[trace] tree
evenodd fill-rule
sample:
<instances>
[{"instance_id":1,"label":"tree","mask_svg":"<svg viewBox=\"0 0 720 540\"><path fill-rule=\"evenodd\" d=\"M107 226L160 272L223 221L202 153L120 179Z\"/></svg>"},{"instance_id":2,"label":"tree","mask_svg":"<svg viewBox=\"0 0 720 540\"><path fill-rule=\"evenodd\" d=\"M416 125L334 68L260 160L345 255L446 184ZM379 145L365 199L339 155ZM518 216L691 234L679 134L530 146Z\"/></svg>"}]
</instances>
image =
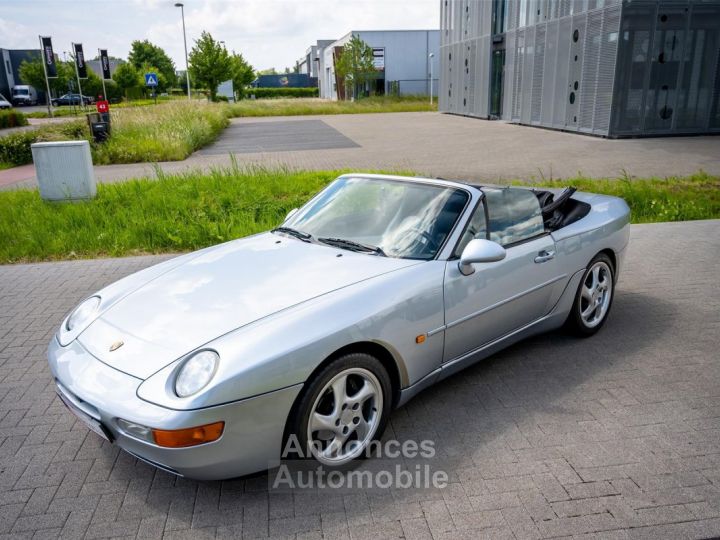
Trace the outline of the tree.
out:
<instances>
[{"instance_id":1,"label":"tree","mask_svg":"<svg viewBox=\"0 0 720 540\"><path fill-rule=\"evenodd\" d=\"M127 100L129 90L136 88L140 85L139 74L133 64L128 62L119 65L116 69L112 77L118 87L124 94Z\"/></svg>"},{"instance_id":2,"label":"tree","mask_svg":"<svg viewBox=\"0 0 720 540\"><path fill-rule=\"evenodd\" d=\"M225 48L218 42L214 40L210 33L203 31L200 38L196 42L189 55L190 73L191 79L195 85L207 88L209 92L211 100L215 101L218 84L233 78L233 61Z\"/></svg>"},{"instance_id":3,"label":"tree","mask_svg":"<svg viewBox=\"0 0 720 540\"><path fill-rule=\"evenodd\" d=\"M131 43L131 51L128 57L128 62L132 64L136 70L142 70L149 66L154 66L158 74L162 80L162 85L159 80L158 91L164 91L177 84L174 61L167 55L163 49L153 44L147 40L142 41L136 40ZM140 72L145 74L145 71Z\"/></svg>"},{"instance_id":4,"label":"tree","mask_svg":"<svg viewBox=\"0 0 720 540\"><path fill-rule=\"evenodd\" d=\"M231 70L233 85L236 94L240 99L244 97L246 87L252 83L255 78L255 73L253 68L244 58L241 54L233 53L230 58L231 62Z\"/></svg>"},{"instance_id":5,"label":"tree","mask_svg":"<svg viewBox=\"0 0 720 540\"><path fill-rule=\"evenodd\" d=\"M271 66L271 68L260 70L257 73L258 76L265 75L275 75L279 74L275 68Z\"/></svg>"},{"instance_id":6,"label":"tree","mask_svg":"<svg viewBox=\"0 0 720 540\"><path fill-rule=\"evenodd\" d=\"M366 81L375 79L376 71L373 61L373 52L371 47L361 39L355 35L344 46L340 54L335 63L335 70L339 79L345 82L346 92L346 99L350 90L352 90L352 96L355 97L359 94L358 89L363 87Z\"/></svg>"},{"instance_id":7,"label":"tree","mask_svg":"<svg viewBox=\"0 0 720 540\"><path fill-rule=\"evenodd\" d=\"M45 77L42 60L38 58L37 60L28 61L26 60L22 61L19 68L19 75L22 82L32 86L41 91L46 91ZM60 61L56 58L57 78L49 79L50 90L62 95L68 91L68 81L75 81L75 70L73 62L64 62Z\"/></svg>"}]
</instances>

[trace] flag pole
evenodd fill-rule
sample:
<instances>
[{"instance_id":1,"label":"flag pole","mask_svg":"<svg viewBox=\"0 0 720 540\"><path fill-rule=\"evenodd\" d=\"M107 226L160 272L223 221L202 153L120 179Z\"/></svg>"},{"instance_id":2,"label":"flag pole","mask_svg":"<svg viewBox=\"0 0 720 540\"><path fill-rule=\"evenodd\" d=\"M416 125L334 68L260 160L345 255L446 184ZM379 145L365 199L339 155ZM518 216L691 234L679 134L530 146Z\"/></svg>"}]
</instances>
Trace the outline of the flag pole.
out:
<instances>
[{"instance_id":1,"label":"flag pole","mask_svg":"<svg viewBox=\"0 0 720 540\"><path fill-rule=\"evenodd\" d=\"M41 57L45 78L47 95L46 93L46 99L49 117L52 118L53 116L51 105L51 99L49 81L47 73L46 60L46 52L42 40L42 36L39 36L40 47L41 51Z\"/></svg>"},{"instance_id":2,"label":"flag pole","mask_svg":"<svg viewBox=\"0 0 720 540\"><path fill-rule=\"evenodd\" d=\"M71 43L73 53L74 57L75 68L79 94L79 106L85 113L85 109L83 97L78 68L77 51L75 47L75 43Z\"/></svg>"}]
</instances>

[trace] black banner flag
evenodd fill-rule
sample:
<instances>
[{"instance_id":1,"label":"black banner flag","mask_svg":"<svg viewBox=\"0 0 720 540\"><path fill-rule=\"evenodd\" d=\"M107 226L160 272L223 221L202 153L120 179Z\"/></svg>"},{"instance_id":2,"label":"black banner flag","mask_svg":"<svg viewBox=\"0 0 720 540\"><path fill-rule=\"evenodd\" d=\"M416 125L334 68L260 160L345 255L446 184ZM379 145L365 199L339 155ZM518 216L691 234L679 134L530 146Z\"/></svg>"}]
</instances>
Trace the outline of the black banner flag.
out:
<instances>
[{"instance_id":1,"label":"black banner flag","mask_svg":"<svg viewBox=\"0 0 720 540\"><path fill-rule=\"evenodd\" d=\"M42 54L46 72L48 78L57 78L57 67L51 41L51 37L41 37L42 49Z\"/></svg>"},{"instance_id":2,"label":"black banner flag","mask_svg":"<svg viewBox=\"0 0 720 540\"><path fill-rule=\"evenodd\" d=\"M100 49L100 57L102 72L102 78L106 80L111 80L111 72L109 59L108 54L106 49Z\"/></svg>"},{"instance_id":3,"label":"black banner flag","mask_svg":"<svg viewBox=\"0 0 720 540\"><path fill-rule=\"evenodd\" d=\"M75 61L77 69L78 77L81 79L87 79L87 66L85 60L83 51L82 44L73 44L75 56Z\"/></svg>"}]
</instances>

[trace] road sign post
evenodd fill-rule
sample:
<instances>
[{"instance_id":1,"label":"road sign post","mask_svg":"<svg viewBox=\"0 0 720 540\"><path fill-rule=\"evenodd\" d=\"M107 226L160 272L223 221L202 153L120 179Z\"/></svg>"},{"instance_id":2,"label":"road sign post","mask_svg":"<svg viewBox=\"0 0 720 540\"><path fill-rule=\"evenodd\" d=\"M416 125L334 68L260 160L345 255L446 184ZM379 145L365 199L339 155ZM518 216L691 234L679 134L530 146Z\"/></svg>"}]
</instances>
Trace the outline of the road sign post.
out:
<instances>
[{"instance_id":1,"label":"road sign post","mask_svg":"<svg viewBox=\"0 0 720 540\"><path fill-rule=\"evenodd\" d=\"M145 73L145 82L146 86L152 89L155 102L157 105L157 91L156 91L158 84L158 78L157 74L153 72L148 72L150 73Z\"/></svg>"}]
</instances>

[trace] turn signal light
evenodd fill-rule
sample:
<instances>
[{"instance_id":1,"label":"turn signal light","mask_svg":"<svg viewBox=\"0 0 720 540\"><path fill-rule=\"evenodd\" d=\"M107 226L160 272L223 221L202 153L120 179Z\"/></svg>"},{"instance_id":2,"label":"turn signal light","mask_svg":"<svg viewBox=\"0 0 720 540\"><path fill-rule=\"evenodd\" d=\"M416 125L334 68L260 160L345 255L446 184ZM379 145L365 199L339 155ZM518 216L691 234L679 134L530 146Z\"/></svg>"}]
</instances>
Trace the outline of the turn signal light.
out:
<instances>
[{"instance_id":1,"label":"turn signal light","mask_svg":"<svg viewBox=\"0 0 720 540\"><path fill-rule=\"evenodd\" d=\"M153 439L158 446L172 448L180 448L193 446L215 441L222 435L224 428L224 421L191 428L176 430L166 430L152 429Z\"/></svg>"}]
</instances>

